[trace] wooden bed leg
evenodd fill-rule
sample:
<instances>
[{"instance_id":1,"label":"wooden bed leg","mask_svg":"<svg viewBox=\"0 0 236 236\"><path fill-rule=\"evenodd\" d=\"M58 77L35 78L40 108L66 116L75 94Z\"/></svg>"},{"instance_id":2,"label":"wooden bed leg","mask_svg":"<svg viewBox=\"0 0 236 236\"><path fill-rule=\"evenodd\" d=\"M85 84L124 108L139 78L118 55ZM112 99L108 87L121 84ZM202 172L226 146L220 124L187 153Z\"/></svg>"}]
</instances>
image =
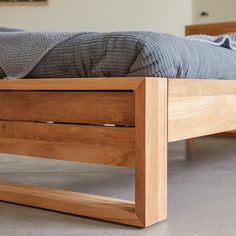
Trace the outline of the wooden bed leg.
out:
<instances>
[{"instance_id":1,"label":"wooden bed leg","mask_svg":"<svg viewBox=\"0 0 236 236\"><path fill-rule=\"evenodd\" d=\"M136 170L135 213L145 227L155 224L167 218L167 142L167 83L167 79L163 78L159 79L155 78L147 78L135 91L135 99L136 103L135 107L136 137Z\"/></svg>"},{"instance_id":2,"label":"wooden bed leg","mask_svg":"<svg viewBox=\"0 0 236 236\"><path fill-rule=\"evenodd\" d=\"M196 150L196 140L194 139L187 139L186 142L185 146L185 150L186 160L189 160L193 158L194 153Z\"/></svg>"}]
</instances>

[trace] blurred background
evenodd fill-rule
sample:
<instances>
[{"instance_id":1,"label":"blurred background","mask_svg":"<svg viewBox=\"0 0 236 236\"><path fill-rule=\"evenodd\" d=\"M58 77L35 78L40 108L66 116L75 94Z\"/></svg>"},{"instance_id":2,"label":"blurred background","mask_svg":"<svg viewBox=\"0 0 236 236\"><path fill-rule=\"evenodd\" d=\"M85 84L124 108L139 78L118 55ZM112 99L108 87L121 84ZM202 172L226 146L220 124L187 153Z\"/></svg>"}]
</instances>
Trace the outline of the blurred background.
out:
<instances>
[{"instance_id":1,"label":"blurred background","mask_svg":"<svg viewBox=\"0 0 236 236\"><path fill-rule=\"evenodd\" d=\"M48 0L47 3L6 3L0 2L0 18L1 26L11 26L35 30L52 30L75 31L122 31L135 30L156 31L170 33L180 35L184 35L184 26L189 24L213 22L230 21L236 20L236 0L180 0L176 1L170 0L96 0Z\"/></svg>"}]
</instances>

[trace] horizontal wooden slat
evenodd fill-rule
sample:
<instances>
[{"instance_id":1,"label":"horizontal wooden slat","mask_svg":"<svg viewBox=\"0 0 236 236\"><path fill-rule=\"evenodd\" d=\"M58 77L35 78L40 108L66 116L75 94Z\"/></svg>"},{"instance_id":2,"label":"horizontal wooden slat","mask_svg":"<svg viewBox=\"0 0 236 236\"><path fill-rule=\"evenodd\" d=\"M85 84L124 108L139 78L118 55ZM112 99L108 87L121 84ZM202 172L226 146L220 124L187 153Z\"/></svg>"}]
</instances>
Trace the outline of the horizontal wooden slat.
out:
<instances>
[{"instance_id":1,"label":"horizontal wooden slat","mask_svg":"<svg viewBox=\"0 0 236 236\"><path fill-rule=\"evenodd\" d=\"M174 141L191 138L213 134L232 130L236 129L236 85L235 81L205 80L187 81L189 80L169 80L168 123L168 141Z\"/></svg>"},{"instance_id":2,"label":"horizontal wooden slat","mask_svg":"<svg viewBox=\"0 0 236 236\"><path fill-rule=\"evenodd\" d=\"M0 119L5 120L37 121L45 121L66 122L79 123L102 124L134 124L134 96L132 92L82 92L56 91L52 92L48 91L0 91Z\"/></svg>"},{"instance_id":3,"label":"horizontal wooden slat","mask_svg":"<svg viewBox=\"0 0 236 236\"><path fill-rule=\"evenodd\" d=\"M134 136L134 128L110 127L88 126L57 124L48 124L28 122L14 122L0 121L0 152L5 153L9 153L21 155L41 157L56 159L94 163L121 166L134 166L135 153L134 146L135 139Z\"/></svg>"},{"instance_id":4,"label":"horizontal wooden slat","mask_svg":"<svg viewBox=\"0 0 236 236\"><path fill-rule=\"evenodd\" d=\"M0 90L135 90L138 86L144 79L143 77L122 77L120 78L67 78L59 79L55 78L35 79L30 79L8 80L0 80Z\"/></svg>"},{"instance_id":5,"label":"horizontal wooden slat","mask_svg":"<svg viewBox=\"0 0 236 236\"><path fill-rule=\"evenodd\" d=\"M222 22L220 23L201 24L196 25L192 25L186 26L186 35L200 34L217 35L233 32L236 32L236 22Z\"/></svg>"},{"instance_id":6,"label":"horizontal wooden slat","mask_svg":"<svg viewBox=\"0 0 236 236\"><path fill-rule=\"evenodd\" d=\"M137 226L143 226L137 217L134 212L135 205L133 201L122 200L80 193L47 188L43 187L37 187L29 185L23 184L19 184L6 181L0 181L0 200L10 202L31 206L53 210L72 214L94 218L120 223L132 225Z\"/></svg>"}]
</instances>

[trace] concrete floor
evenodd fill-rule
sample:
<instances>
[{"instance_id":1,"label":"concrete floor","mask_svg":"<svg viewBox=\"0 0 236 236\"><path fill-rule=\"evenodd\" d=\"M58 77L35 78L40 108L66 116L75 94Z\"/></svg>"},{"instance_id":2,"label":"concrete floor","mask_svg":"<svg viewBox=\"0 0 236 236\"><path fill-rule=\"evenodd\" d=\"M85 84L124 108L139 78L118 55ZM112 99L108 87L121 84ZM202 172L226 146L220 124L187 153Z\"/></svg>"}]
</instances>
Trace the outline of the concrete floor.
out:
<instances>
[{"instance_id":1,"label":"concrete floor","mask_svg":"<svg viewBox=\"0 0 236 236\"><path fill-rule=\"evenodd\" d=\"M168 220L143 230L126 226L89 219L38 209L0 202L0 236L21 236L36 235L45 236L94 235L111 236L121 235L176 236L231 236L236 235L236 147L234 139L208 138L197 140L197 151L194 155L192 160L184 161L184 143L174 143L169 146L169 216ZM97 165L88 165L58 161L51 161L35 158L22 158L9 155L0 155L0 178L34 184L84 192L130 199L134 199L134 172L129 169L105 167Z\"/></svg>"}]
</instances>

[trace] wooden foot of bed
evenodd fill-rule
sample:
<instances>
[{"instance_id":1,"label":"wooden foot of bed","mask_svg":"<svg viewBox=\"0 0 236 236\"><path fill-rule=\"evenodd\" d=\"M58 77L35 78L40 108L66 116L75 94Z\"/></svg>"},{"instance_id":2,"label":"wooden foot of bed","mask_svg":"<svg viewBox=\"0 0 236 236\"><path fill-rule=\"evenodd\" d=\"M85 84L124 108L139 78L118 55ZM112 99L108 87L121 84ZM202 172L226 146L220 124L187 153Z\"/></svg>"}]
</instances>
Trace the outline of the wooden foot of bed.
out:
<instances>
[{"instance_id":1,"label":"wooden foot of bed","mask_svg":"<svg viewBox=\"0 0 236 236\"><path fill-rule=\"evenodd\" d=\"M144 81L135 91L135 105L136 117L135 121L136 127L136 184L135 211L144 226L146 227L161 221L167 218L167 143L168 145L167 130L167 80L163 79L158 80L153 79Z\"/></svg>"},{"instance_id":2,"label":"wooden foot of bed","mask_svg":"<svg viewBox=\"0 0 236 236\"><path fill-rule=\"evenodd\" d=\"M135 213L135 206L134 202L87 194L75 192L65 191L61 190L34 186L16 183L5 181L0 181L0 200L30 206L52 210L67 213L88 217L109 221L131 225L136 226L142 226L142 224L138 218Z\"/></svg>"},{"instance_id":3,"label":"wooden foot of bed","mask_svg":"<svg viewBox=\"0 0 236 236\"><path fill-rule=\"evenodd\" d=\"M161 78L91 78L89 79L76 79L4 80L0 81L0 152L29 156L37 156L46 158L73 161L77 161L135 168L135 201L133 202L92 195L45 188L7 182L0 182L0 200L33 206L140 227L146 227L166 219L167 215L167 142L189 139L188 156L193 148L192 138L224 132L236 129L236 81L171 79Z\"/></svg>"},{"instance_id":4,"label":"wooden foot of bed","mask_svg":"<svg viewBox=\"0 0 236 236\"><path fill-rule=\"evenodd\" d=\"M77 161L135 168L135 202L93 195L3 181L0 181L0 200L20 204L88 217L140 227L146 227L166 219L167 215L167 86L167 79L143 78L126 79L91 79L85 80L81 79L67 80L37 80L33 82L27 81L0 81L0 88L7 91L0 91L0 147L0 152L71 161ZM98 123L109 124L119 124L116 126L99 126ZM6 105L8 112L3 112Z\"/></svg>"}]
</instances>

